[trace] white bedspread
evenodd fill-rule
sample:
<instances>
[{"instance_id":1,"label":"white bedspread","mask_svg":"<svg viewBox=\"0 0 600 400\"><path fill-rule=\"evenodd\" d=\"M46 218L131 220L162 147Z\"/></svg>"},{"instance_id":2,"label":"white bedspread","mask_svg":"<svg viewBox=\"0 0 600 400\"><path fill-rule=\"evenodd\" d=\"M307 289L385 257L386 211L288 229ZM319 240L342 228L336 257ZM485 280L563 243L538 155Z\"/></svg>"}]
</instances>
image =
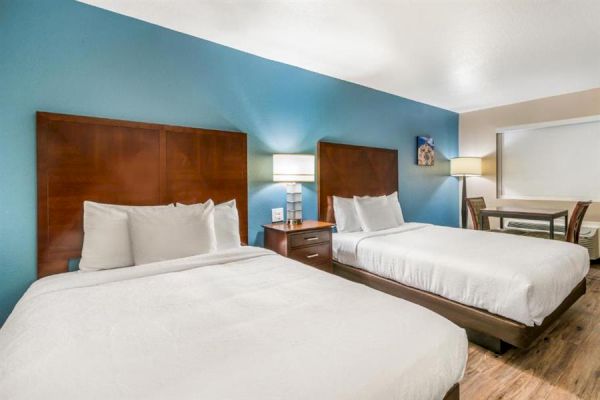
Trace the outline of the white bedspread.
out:
<instances>
[{"instance_id":1,"label":"white bedspread","mask_svg":"<svg viewBox=\"0 0 600 400\"><path fill-rule=\"evenodd\" d=\"M538 325L558 306L587 274L589 267L589 255L584 247L570 243L498 233L461 229L414 223L408 223L396 228L375 232L337 233L333 235L333 257L339 262L366 270L380 276L420 289L437 294L449 299L518 321L529 326Z\"/></svg>"},{"instance_id":2,"label":"white bedspread","mask_svg":"<svg viewBox=\"0 0 600 400\"><path fill-rule=\"evenodd\" d=\"M96 272L75 272L48 277L34 283L20 301L0 332L0 399L262 399L440 399L453 384L462 378L467 354L466 333L450 322L423 308L257 248L245 247L220 253L134 267Z\"/></svg>"}]
</instances>

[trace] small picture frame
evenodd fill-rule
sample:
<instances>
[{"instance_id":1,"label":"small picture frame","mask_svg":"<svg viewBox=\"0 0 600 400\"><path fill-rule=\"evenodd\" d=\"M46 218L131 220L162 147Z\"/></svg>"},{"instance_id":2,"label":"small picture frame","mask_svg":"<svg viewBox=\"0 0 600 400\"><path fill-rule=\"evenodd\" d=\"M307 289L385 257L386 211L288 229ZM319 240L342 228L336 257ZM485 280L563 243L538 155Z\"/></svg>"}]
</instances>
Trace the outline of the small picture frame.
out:
<instances>
[{"instance_id":1,"label":"small picture frame","mask_svg":"<svg viewBox=\"0 0 600 400\"><path fill-rule=\"evenodd\" d=\"M435 147L433 138L429 136L417 136L417 165L422 166L433 166L435 163Z\"/></svg>"}]
</instances>

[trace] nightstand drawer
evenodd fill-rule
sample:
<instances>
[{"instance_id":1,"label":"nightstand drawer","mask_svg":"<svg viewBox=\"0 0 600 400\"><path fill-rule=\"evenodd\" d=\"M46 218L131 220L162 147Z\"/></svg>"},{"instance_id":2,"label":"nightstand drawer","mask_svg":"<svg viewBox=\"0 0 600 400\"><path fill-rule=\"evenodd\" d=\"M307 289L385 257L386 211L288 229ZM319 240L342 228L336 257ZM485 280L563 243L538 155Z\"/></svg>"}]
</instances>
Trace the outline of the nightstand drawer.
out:
<instances>
[{"instance_id":1,"label":"nightstand drawer","mask_svg":"<svg viewBox=\"0 0 600 400\"><path fill-rule=\"evenodd\" d=\"M290 245L292 249L304 246L317 244L322 243L327 243L330 241L330 237L331 233L327 230L320 230L316 231L311 231L293 234L289 235Z\"/></svg>"},{"instance_id":2,"label":"nightstand drawer","mask_svg":"<svg viewBox=\"0 0 600 400\"><path fill-rule=\"evenodd\" d=\"M311 265L320 265L330 263L331 259L330 248L330 243L328 242L322 244L300 248L295 249L289 252L289 257L298 261Z\"/></svg>"}]
</instances>

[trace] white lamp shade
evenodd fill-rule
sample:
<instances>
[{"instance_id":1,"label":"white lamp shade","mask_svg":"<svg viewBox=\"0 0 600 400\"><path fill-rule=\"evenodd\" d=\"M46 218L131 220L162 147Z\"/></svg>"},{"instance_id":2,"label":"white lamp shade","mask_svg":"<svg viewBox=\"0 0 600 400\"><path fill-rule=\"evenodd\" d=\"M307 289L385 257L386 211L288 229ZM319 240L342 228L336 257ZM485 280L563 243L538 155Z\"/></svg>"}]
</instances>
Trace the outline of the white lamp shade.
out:
<instances>
[{"instance_id":1,"label":"white lamp shade","mask_svg":"<svg viewBox=\"0 0 600 400\"><path fill-rule=\"evenodd\" d=\"M478 176L482 175L482 159L477 157L458 157L450 160L450 174L453 176Z\"/></svg>"},{"instance_id":2,"label":"white lamp shade","mask_svg":"<svg viewBox=\"0 0 600 400\"><path fill-rule=\"evenodd\" d=\"M278 182L314 182L315 176L315 166L314 155L300 154L273 154L273 181Z\"/></svg>"}]
</instances>

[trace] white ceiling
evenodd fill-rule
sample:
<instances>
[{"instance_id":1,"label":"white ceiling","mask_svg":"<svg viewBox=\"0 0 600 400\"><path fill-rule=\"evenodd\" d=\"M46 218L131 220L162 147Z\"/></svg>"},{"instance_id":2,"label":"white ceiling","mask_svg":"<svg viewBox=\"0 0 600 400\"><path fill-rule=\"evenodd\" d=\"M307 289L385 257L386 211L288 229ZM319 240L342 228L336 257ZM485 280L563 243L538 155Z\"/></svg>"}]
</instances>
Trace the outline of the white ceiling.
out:
<instances>
[{"instance_id":1,"label":"white ceiling","mask_svg":"<svg viewBox=\"0 0 600 400\"><path fill-rule=\"evenodd\" d=\"M458 112L462 112L588 89L600 87L600 0L306 0L81 0L87 3L260 56Z\"/></svg>"}]
</instances>

